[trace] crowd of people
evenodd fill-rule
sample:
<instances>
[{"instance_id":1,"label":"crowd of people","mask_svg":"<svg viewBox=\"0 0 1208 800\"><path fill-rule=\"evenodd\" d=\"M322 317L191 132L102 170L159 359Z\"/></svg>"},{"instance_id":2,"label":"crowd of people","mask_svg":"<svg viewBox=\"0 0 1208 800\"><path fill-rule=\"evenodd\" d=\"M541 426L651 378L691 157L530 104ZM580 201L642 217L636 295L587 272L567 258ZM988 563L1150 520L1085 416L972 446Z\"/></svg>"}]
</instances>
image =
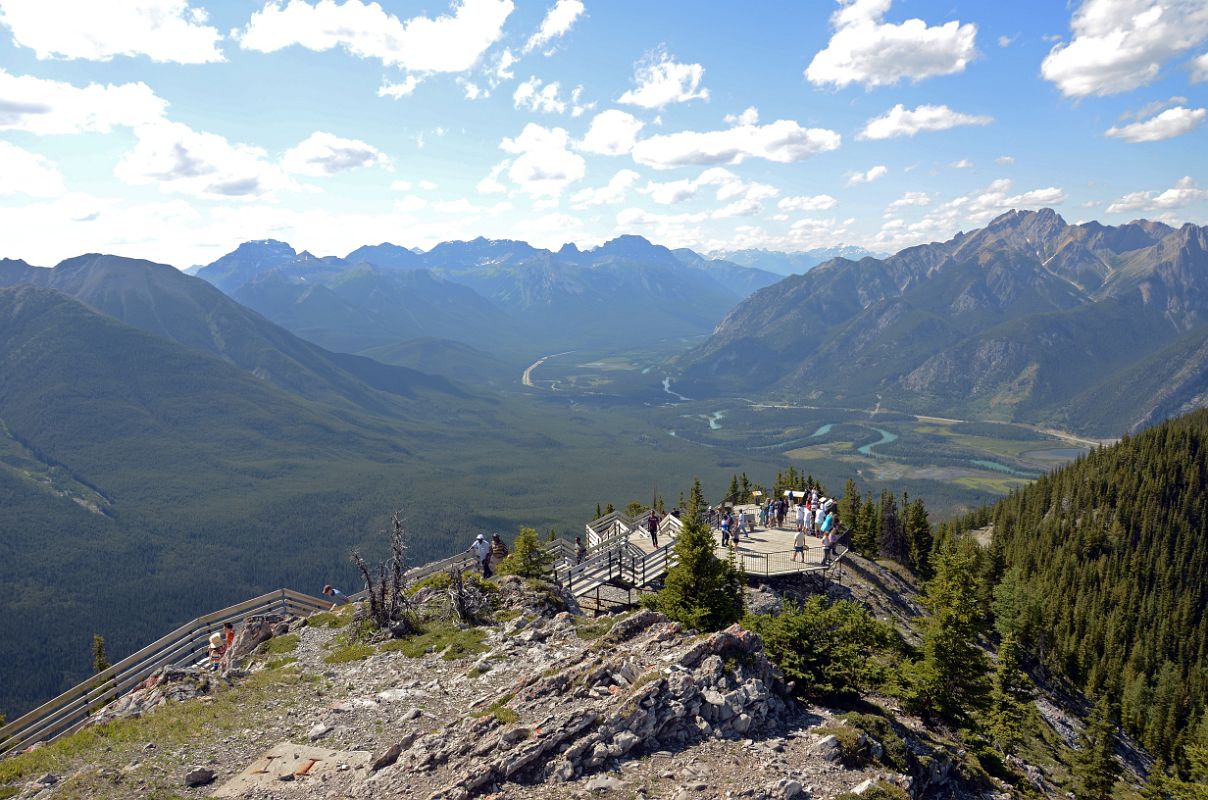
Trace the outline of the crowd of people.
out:
<instances>
[{"instance_id":1,"label":"crowd of people","mask_svg":"<svg viewBox=\"0 0 1208 800\"><path fill-rule=\"evenodd\" d=\"M722 546L737 548L743 537L751 538L757 524L766 529L790 529L795 531L792 560L805 562L806 535L821 539L823 550L823 564L828 563L839 538L841 526L835 499L822 496L816 488L808 492L786 492L785 496L741 507L721 503L706 510L709 527L719 530Z\"/></svg>"}]
</instances>

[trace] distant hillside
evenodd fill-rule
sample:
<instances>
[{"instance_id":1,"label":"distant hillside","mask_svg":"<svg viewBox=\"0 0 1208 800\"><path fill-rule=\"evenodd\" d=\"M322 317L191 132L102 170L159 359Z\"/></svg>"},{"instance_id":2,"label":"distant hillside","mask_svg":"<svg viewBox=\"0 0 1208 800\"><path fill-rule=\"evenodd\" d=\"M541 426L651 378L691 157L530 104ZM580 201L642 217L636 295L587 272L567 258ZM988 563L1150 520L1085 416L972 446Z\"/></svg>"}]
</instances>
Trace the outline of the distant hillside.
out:
<instances>
[{"instance_id":1,"label":"distant hillside","mask_svg":"<svg viewBox=\"0 0 1208 800\"><path fill-rule=\"evenodd\" d=\"M710 259L721 260L782 275L803 274L818 265L835 258L858 260L866 257L885 258L884 254L877 253L858 246L842 245L836 247L815 249L799 252L783 252L760 249L728 250L713 251L707 254Z\"/></svg>"},{"instance_id":2,"label":"distant hillside","mask_svg":"<svg viewBox=\"0 0 1208 800\"><path fill-rule=\"evenodd\" d=\"M624 236L584 252L569 244L555 253L520 241L480 239L440 243L425 253L386 243L358 248L342 259L298 253L282 242L249 242L196 273L248 306L299 335L329 347L360 353L407 339L430 337L457 340L476 348L521 359L549 352L551 348L624 347L660 339L704 335L744 296L777 280L772 273L656 246L641 237Z\"/></svg>"},{"instance_id":3,"label":"distant hillside","mask_svg":"<svg viewBox=\"0 0 1208 800\"><path fill-rule=\"evenodd\" d=\"M999 628L1016 633L1044 667L1068 678L1091 695L1110 692L1120 700L1123 725L1156 756L1167 761L1180 758L1178 750L1192 726L1198 725L1208 703L1208 490L1208 409L1167 422L1077 460L1002 500L993 510L993 551L1003 577L994 595Z\"/></svg>"},{"instance_id":4,"label":"distant hillside","mask_svg":"<svg viewBox=\"0 0 1208 800\"><path fill-rule=\"evenodd\" d=\"M882 399L887 406L947 415L1048 423L1095 435L1112 436L1204 404L1208 382L1208 229L1187 225L1179 228L1143 221L1113 228L1093 223L1070 225L1048 209L1037 212L1009 212L983 228L942 243L910 248L886 259L834 260L760 291L734 309L706 342L680 359L682 390L693 396L758 391L836 405L872 407Z\"/></svg>"},{"instance_id":5,"label":"distant hillside","mask_svg":"<svg viewBox=\"0 0 1208 800\"><path fill-rule=\"evenodd\" d=\"M290 333L234 301L204 281L183 274L172 267L139 260L96 254L69 259L49 270L9 261L0 267L0 286L24 283L58 289L96 309L137 328L222 359L285 390L302 394L311 399L350 405L376 413L394 409L392 396L406 398L423 392L454 393L458 392L444 379L399 367L389 367L366 359L325 350Z\"/></svg>"}]
</instances>

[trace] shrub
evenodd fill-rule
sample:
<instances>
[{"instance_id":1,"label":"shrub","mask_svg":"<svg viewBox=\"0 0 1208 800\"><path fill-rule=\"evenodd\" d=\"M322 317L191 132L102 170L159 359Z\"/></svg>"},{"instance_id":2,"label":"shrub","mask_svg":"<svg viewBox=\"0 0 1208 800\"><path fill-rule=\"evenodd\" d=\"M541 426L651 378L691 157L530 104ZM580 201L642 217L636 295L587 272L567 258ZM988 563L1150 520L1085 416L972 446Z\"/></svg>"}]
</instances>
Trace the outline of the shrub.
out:
<instances>
[{"instance_id":1,"label":"shrub","mask_svg":"<svg viewBox=\"0 0 1208 800\"><path fill-rule=\"evenodd\" d=\"M331 664L335 664L344 663L367 658L375 653L375 648L370 645L358 643L351 643L335 650L324 658L324 662Z\"/></svg>"},{"instance_id":2,"label":"shrub","mask_svg":"<svg viewBox=\"0 0 1208 800\"><path fill-rule=\"evenodd\" d=\"M336 628L342 627L348 624L351 620L351 615L342 610L334 611L318 612L307 617L307 627L321 628L325 627ZM344 607L351 609L351 605Z\"/></svg>"},{"instance_id":3,"label":"shrub","mask_svg":"<svg viewBox=\"0 0 1208 800\"><path fill-rule=\"evenodd\" d=\"M891 625L875 620L863 607L853 602L841 600L831 603L821 596L813 596L800 606L787 603L779 615L747 615L742 624L763 638L767 654L789 679L796 682L797 692L806 697L820 699L840 695L854 695L880 685L886 676L888 662L901 648L900 639Z\"/></svg>"},{"instance_id":4,"label":"shrub","mask_svg":"<svg viewBox=\"0 0 1208 800\"><path fill-rule=\"evenodd\" d=\"M297 647L300 640L298 634L287 634L281 636L275 637L264 642L260 647L260 652L267 655L279 655L293 652Z\"/></svg>"},{"instance_id":5,"label":"shrub","mask_svg":"<svg viewBox=\"0 0 1208 800\"><path fill-rule=\"evenodd\" d=\"M550 572L554 557L542 547L535 529L526 527L521 529L513 545L512 552L495 568L498 573L504 575L518 575L529 578L542 578Z\"/></svg>"},{"instance_id":6,"label":"shrub","mask_svg":"<svg viewBox=\"0 0 1208 800\"><path fill-rule=\"evenodd\" d=\"M889 720L874 714L853 712L843 715L848 724L863 731L882 745L883 755L880 760L884 764L895 768L900 772L907 772L909 768L909 751L905 741L897 732Z\"/></svg>"},{"instance_id":7,"label":"shrub","mask_svg":"<svg viewBox=\"0 0 1208 800\"><path fill-rule=\"evenodd\" d=\"M483 643L485 632L478 628L461 629L453 625L433 625L418 634L385 643L380 648L382 652L401 652L408 657L417 658L426 654L430 648L435 652L444 651L443 659L451 661L485 652L487 648Z\"/></svg>"}]
</instances>

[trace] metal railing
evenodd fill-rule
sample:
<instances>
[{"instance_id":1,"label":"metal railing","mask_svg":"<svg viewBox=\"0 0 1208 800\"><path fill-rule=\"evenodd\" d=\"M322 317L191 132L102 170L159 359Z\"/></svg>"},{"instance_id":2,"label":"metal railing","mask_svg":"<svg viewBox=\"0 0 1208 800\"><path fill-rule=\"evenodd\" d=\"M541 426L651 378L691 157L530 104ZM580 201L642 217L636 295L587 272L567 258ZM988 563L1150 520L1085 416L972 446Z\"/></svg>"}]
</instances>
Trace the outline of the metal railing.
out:
<instances>
[{"instance_id":1,"label":"metal railing","mask_svg":"<svg viewBox=\"0 0 1208 800\"><path fill-rule=\"evenodd\" d=\"M275 613L303 615L330 608L332 602L286 589L280 589L194 619L154 642L68 690L52 700L0 727L0 758L40 741L50 741L77 730L85 724L91 714L145 680L159 667L190 665L207 652L210 633L221 630L225 622L236 622L251 616Z\"/></svg>"}]
</instances>

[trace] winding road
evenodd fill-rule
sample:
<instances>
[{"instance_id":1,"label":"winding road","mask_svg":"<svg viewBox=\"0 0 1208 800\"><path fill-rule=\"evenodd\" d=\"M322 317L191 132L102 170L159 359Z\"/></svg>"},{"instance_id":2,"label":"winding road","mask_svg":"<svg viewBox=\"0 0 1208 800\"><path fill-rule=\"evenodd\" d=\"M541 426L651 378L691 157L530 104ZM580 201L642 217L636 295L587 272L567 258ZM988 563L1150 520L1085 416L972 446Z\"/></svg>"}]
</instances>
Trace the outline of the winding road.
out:
<instances>
[{"instance_id":1,"label":"winding road","mask_svg":"<svg viewBox=\"0 0 1208 800\"><path fill-rule=\"evenodd\" d=\"M540 358L530 365L523 371L521 380L523 385L532 388L537 388L532 380L532 375L533 371L547 360L555 357L569 354L576 351L565 351L561 353L547 355Z\"/></svg>"}]
</instances>

